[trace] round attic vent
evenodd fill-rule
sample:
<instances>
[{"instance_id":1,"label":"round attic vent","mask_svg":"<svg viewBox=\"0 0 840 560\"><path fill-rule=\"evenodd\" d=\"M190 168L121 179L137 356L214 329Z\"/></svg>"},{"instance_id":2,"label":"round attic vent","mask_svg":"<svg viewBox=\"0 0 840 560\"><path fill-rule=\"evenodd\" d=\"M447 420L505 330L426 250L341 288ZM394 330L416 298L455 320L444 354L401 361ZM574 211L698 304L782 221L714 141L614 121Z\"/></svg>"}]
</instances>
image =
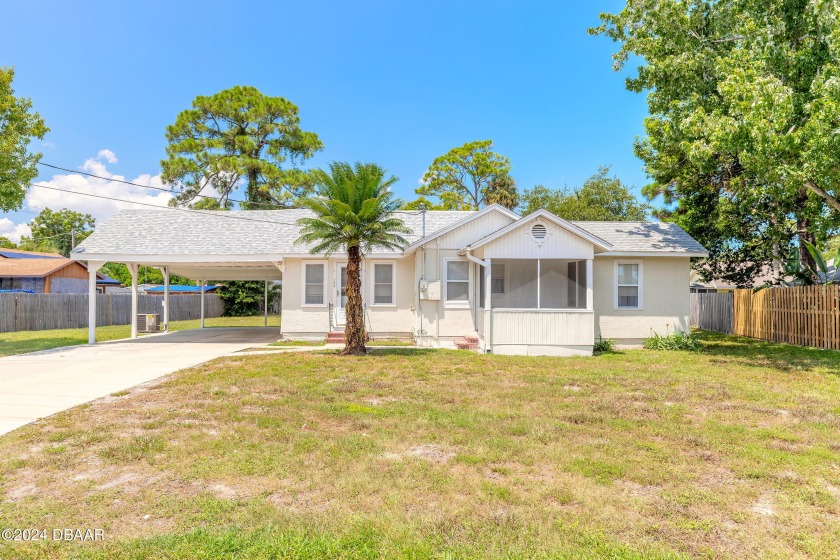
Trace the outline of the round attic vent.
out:
<instances>
[{"instance_id":1,"label":"round attic vent","mask_svg":"<svg viewBox=\"0 0 840 560\"><path fill-rule=\"evenodd\" d=\"M532 226L531 230L531 234L534 239L538 241L544 240L547 235L547 229L545 225L541 223L537 223Z\"/></svg>"}]
</instances>

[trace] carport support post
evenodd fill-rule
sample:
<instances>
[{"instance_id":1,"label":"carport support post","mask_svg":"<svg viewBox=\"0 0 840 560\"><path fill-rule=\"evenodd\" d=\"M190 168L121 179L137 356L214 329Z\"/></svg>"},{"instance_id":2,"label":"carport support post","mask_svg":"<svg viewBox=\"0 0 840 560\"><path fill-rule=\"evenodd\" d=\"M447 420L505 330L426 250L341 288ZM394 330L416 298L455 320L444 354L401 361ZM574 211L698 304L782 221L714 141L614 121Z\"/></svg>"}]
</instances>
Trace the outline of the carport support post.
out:
<instances>
[{"instance_id":1,"label":"carport support post","mask_svg":"<svg viewBox=\"0 0 840 560\"><path fill-rule=\"evenodd\" d=\"M138 295L139 291L138 280L138 274L139 266L135 263L128 263L127 267L130 273L132 282L131 297L131 315L130 319L131 331L130 337L133 339L137 338L137 325L138 303Z\"/></svg>"},{"instance_id":2,"label":"carport support post","mask_svg":"<svg viewBox=\"0 0 840 560\"><path fill-rule=\"evenodd\" d=\"M205 285L206 281L201 279L200 302L200 327L205 329Z\"/></svg>"},{"instance_id":3,"label":"carport support post","mask_svg":"<svg viewBox=\"0 0 840 560\"><path fill-rule=\"evenodd\" d=\"M170 282L169 271L168 267L163 267L164 289L164 312L163 319L164 331L168 331L168 326L170 315L170 305L169 290Z\"/></svg>"},{"instance_id":4,"label":"carport support post","mask_svg":"<svg viewBox=\"0 0 840 560\"><path fill-rule=\"evenodd\" d=\"M97 272L105 263L101 261L88 261L87 266L89 277L89 288L88 311L89 331L88 344L96 344L96 314L97 292L96 286L97 276Z\"/></svg>"},{"instance_id":5,"label":"carport support post","mask_svg":"<svg viewBox=\"0 0 840 560\"><path fill-rule=\"evenodd\" d=\"M268 321L267 316L268 318L268 280L265 281L264 302L264 326L267 327Z\"/></svg>"}]
</instances>

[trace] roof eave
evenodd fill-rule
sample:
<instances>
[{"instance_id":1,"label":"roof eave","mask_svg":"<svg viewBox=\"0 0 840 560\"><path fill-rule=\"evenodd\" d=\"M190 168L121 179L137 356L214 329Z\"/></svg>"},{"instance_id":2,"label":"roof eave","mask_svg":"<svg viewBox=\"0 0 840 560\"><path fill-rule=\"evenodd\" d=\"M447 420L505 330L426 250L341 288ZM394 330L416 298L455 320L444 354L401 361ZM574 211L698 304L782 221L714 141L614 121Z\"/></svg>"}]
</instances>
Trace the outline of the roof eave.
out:
<instances>
[{"instance_id":1,"label":"roof eave","mask_svg":"<svg viewBox=\"0 0 840 560\"><path fill-rule=\"evenodd\" d=\"M421 238L407 246L403 252L403 256L408 256L427 243L472 221L493 211L497 211L517 221L522 218L520 215L498 204L494 203L472 214L445 227L440 229L429 235Z\"/></svg>"},{"instance_id":2,"label":"roof eave","mask_svg":"<svg viewBox=\"0 0 840 560\"><path fill-rule=\"evenodd\" d=\"M709 253L706 251L608 251L597 255L600 257L693 257L707 257Z\"/></svg>"}]
</instances>

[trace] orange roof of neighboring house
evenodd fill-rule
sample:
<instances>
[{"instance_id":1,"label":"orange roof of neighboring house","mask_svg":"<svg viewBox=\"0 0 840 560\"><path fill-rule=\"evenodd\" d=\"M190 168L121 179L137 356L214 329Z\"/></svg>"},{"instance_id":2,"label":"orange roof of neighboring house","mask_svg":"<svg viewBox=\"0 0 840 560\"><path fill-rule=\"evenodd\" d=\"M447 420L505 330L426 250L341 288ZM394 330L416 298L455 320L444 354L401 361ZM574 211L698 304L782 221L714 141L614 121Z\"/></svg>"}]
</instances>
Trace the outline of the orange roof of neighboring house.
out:
<instances>
[{"instance_id":1,"label":"orange roof of neighboring house","mask_svg":"<svg viewBox=\"0 0 840 560\"><path fill-rule=\"evenodd\" d=\"M0 260L0 277L44 277L77 261L62 257L60 258L47 258L39 259L35 258L25 259L6 259Z\"/></svg>"},{"instance_id":2,"label":"orange roof of neighboring house","mask_svg":"<svg viewBox=\"0 0 840 560\"><path fill-rule=\"evenodd\" d=\"M4 253L14 253L28 255L35 255L39 256L55 258L55 257L64 258L60 253L47 252L25 251L26 250L4 248L0 250Z\"/></svg>"}]
</instances>

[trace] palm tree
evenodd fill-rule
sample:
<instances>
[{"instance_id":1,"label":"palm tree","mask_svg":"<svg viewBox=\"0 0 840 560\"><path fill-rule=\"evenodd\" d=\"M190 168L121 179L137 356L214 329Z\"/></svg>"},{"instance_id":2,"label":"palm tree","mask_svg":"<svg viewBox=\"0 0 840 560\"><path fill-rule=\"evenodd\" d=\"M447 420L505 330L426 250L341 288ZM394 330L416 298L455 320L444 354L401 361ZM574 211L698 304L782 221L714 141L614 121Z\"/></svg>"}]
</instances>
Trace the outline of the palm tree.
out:
<instances>
[{"instance_id":1,"label":"palm tree","mask_svg":"<svg viewBox=\"0 0 840 560\"><path fill-rule=\"evenodd\" d=\"M310 253L328 255L340 251L346 251L348 257L346 287L347 298L345 332L345 346L342 355L361 355L366 353L364 320L361 287L361 263L364 256L375 248L400 251L408 243L400 234L411 233L401 220L393 217L393 212L399 208L401 202L395 198L390 188L398 180L394 176L386 177L386 170L374 163L357 163L353 166L344 162L332 162L328 173L322 170L318 170L316 196L303 199L299 203L314 212L315 216L298 219L298 223L302 228L297 243L314 243Z\"/></svg>"}]
</instances>

